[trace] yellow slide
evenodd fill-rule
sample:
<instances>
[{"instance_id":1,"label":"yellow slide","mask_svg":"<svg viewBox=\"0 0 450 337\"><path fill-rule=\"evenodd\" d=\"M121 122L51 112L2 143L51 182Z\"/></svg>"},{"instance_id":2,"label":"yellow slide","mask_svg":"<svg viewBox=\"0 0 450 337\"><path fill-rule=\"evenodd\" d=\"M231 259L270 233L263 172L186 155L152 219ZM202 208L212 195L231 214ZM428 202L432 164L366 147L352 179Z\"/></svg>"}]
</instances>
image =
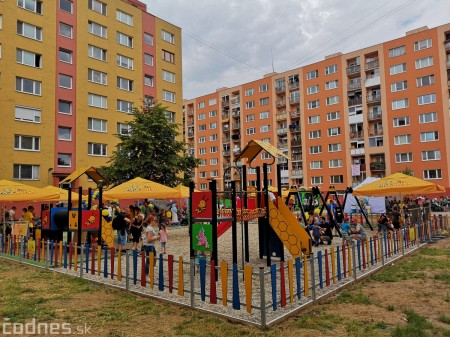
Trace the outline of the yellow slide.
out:
<instances>
[{"instance_id":1,"label":"yellow slide","mask_svg":"<svg viewBox=\"0 0 450 337\"><path fill-rule=\"evenodd\" d=\"M285 205L280 197L278 197L278 209L270 199L269 201L269 222L276 233L293 257L301 257L301 253L309 255L312 250L312 240L306 231L299 223L293 214L286 205Z\"/></svg>"}]
</instances>

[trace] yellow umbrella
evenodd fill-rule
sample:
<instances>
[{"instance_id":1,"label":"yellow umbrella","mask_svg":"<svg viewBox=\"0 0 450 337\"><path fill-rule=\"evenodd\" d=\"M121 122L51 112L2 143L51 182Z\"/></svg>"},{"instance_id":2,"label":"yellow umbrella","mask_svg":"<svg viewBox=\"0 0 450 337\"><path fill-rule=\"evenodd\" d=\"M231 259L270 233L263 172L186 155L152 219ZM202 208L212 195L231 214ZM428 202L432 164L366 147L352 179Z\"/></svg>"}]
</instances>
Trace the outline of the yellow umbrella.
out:
<instances>
[{"instance_id":1,"label":"yellow umbrella","mask_svg":"<svg viewBox=\"0 0 450 337\"><path fill-rule=\"evenodd\" d=\"M380 179L354 190L352 194L355 196L385 196L426 193L440 193L445 192L445 188L439 185L411 176L400 173L395 173L391 175Z\"/></svg>"},{"instance_id":2,"label":"yellow umbrella","mask_svg":"<svg viewBox=\"0 0 450 337\"><path fill-rule=\"evenodd\" d=\"M43 188L43 189L48 191L52 191L59 194L59 197L54 199L51 199L51 201L67 201L68 199L68 190L57 187L50 185ZM78 201L79 197L79 194L73 191L71 197L72 197L72 201Z\"/></svg>"},{"instance_id":3,"label":"yellow umbrella","mask_svg":"<svg viewBox=\"0 0 450 337\"><path fill-rule=\"evenodd\" d=\"M181 195L182 198L189 198L190 192L189 187L184 186L184 185L181 184L175 187L175 189L179 191Z\"/></svg>"},{"instance_id":4,"label":"yellow umbrella","mask_svg":"<svg viewBox=\"0 0 450 337\"><path fill-rule=\"evenodd\" d=\"M288 196L289 192L289 190L282 189L282 198L286 198ZM278 189L276 187L272 186L271 185L268 189L269 191L274 192L278 192Z\"/></svg>"},{"instance_id":5,"label":"yellow umbrella","mask_svg":"<svg viewBox=\"0 0 450 337\"><path fill-rule=\"evenodd\" d=\"M127 182L121 184L103 193L103 198L108 200L115 199L138 199L153 198L157 199L176 198L182 198L182 195L180 191L155 182L138 177L131 180Z\"/></svg>"},{"instance_id":6,"label":"yellow umbrella","mask_svg":"<svg viewBox=\"0 0 450 337\"><path fill-rule=\"evenodd\" d=\"M28 201L32 201L36 202L43 201L56 200L59 196L58 192L50 191L30 186L16 182L12 181L4 180L0 180L0 202L11 202Z\"/></svg>"}]
</instances>

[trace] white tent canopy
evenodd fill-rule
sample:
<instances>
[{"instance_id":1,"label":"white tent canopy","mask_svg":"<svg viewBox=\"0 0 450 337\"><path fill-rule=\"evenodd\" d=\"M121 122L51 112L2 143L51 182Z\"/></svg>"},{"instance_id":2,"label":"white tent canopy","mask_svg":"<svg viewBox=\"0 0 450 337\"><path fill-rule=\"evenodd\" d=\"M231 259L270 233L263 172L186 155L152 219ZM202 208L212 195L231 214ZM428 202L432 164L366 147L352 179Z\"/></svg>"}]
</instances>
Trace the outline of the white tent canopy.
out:
<instances>
[{"instance_id":1,"label":"white tent canopy","mask_svg":"<svg viewBox=\"0 0 450 337\"><path fill-rule=\"evenodd\" d=\"M385 197L370 197L362 196L358 198L362 207L366 206L370 206L370 213L386 213L385 202ZM348 194L347 199L344 210L345 213L352 213L352 208L358 213L362 212L361 211L356 201L354 196L352 194ZM361 187L372 182L380 179L381 178L367 177L364 181L354 188L354 191Z\"/></svg>"}]
</instances>

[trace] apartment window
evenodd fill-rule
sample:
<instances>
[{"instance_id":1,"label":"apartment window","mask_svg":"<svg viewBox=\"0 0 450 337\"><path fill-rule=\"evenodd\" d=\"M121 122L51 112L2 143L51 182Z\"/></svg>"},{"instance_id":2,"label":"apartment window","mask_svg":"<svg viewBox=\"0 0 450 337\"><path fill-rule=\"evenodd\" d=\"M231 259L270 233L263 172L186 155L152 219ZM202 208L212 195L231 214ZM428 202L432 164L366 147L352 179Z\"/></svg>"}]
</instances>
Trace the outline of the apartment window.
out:
<instances>
[{"instance_id":1,"label":"apartment window","mask_svg":"<svg viewBox=\"0 0 450 337\"><path fill-rule=\"evenodd\" d=\"M331 112L327 113L327 121L339 120L340 118L340 112L338 111L334 112Z\"/></svg>"},{"instance_id":2,"label":"apartment window","mask_svg":"<svg viewBox=\"0 0 450 337\"><path fill-rule=\"evenodd\" d=\"M422 154L422 161L429 161L440 160L441 158L440 150L429 150L427 151L422 151L421 156Z\"/></svg>"},{"instance_id":3,"label":"apartment window","mask_svg":"<svg viewBox=\"0 0 450 337\"><path fill-rule=\"evenodd\" d=\"M117 77L117 88L124 90L131 91L133 91L133 80L128 79L121 77Z\"/></svg>"},{"instance_id":4,"label":"apartment window","mask_svg":"<svg viewBox=\"0 0 450 337\"><path fill-rule=\"evenodd\" d=\"M420 138L421 142L439 141L439 135L438 131L429 131L427 132L421 132L420 134Z\"/></svg>"},{"instance_id":5,"label":"apartment window","mask_svg":"<svg viewBox=\"0 0 450 337\"><path fill-rule=\"evenodd\" d=\"M329 168L339 168L343 166L343 162L342 159L332 159L330 160L329 161Z\"/></svg>"},{"instance_id":6,"label":"apartment window","mask_svg":"<svg viewBox=\"0 0 450 337\"><path fill-rule=\"evenodd\" d=\"M153 76L149 75L145 74L147 75L144 75L144 85L147 86L153 87L154 83L154 79Z\"/></svg>"},{"instance_id":7,"label":"apartment window","mask_svg":"<svg viewBox=\"0 0 450 337\"><path fill-rule=\"evenodd\" d=\"M339 102L339 96L330 96L332 97L327 97L326 100L326 104L327 106L330 105L338 104Z\"/></svg>"},{"instance_id":8,"label":"apartment window","mask_svg":"<svg viewBox=\"0 0 450 337\"><path fill-rule=\"evenodd\" d=\"M250 114L246 116L246 122L251 122L255 120L255 114Z\"/></svg>"},{"instance_id":9,"label":"apartment window","mask_svg":"<svg viewBox=\"0 0 450 337\"><path fill-rule=\"evenodd\" d=\"M144 63L149 66L153 66L153 55L147 54L145 52L144 57Z\"/></svg>"},{"instance_id":10,"label":"apartment window","mask_svg":"<svg viewBox=\"0 0 450 337\"><path fill-rule=\"evenodd\" d=\"M175 93L170 91L163 90L163 98L161 98L165 101L171 102L174 103L176 102L175 97Z\"/></svg>"},{"instance_id":11,"label":"apartment window","mask_svg":"<svg viewBox=\"0 0 450 337\"><path fill-rule=\"evenodd\" d=\"M436 102L436 96L433 92L432 94L429 94L418 96L418 105L424 105L431 104Z\"/></svg>"},{"instance_id":12,"label":"apartment window","mask_svg":"<svg viewBox=\"0 0 450 337\"><path fill-rule=\"evenodd\" d=\"M107 5L104 3L97 0L88 0L88 7L89 9L94 11L103 15L106 15L107 13Z\"/></svg>"},{"instance_id":13,"label":"apartment window","mask_svg":"<svg viewBox=\"0 0 450 337\"><path fill-rule=\"evenodd\" d=\"M73 34L73 27L70 25L64 23L60 23L59 26L59 33L60 35L71 39Z\"/></svg>"},{"instance_id":14,"label":"apartment window","mask_svg":"<svg viewBox=\"0 0 450 337\"><path fill-rule=\"evenodd\" d=\"M163 70L162 74L163 80L168 82L175 83L175 73L169 71Z\"/></svg>"},{"instance_id":15,"label":"apartment window","mask_svg":"<svg viewBox=\"0 0 450 337\"><path fill-rule=\"evenodd\" d=\"M164 30L161 31L162 35L161 34L162 40L163 40L172 44L176 43L175 42L175 35L171 33Z\"/></svg>"},{"instance_id":16,"label":"apartment window","mask_svg":"<svg viewBox=\"0 0 450 337\"><path fill-rule=\"evenodd\" d=\"M408 153L396 153L395 156L396 163L399 163L412 162L412 153L410 152L406 152Z\"/></svg>"},{"instance_id":17,"label":"apartment window","mask_svg":"<svg viewBox=\"0 0 450 337\"><path fill-rule=\"evenodd\" d=\"M88 69L88 81L93 82L99 84L106 85L107 83L107 74L103 72L98 71L93 69Z\"/></svg>"},{"instance_id":18,"label":"apartment window","mask_svg":"<svg viewBox=\"0 0 450 337\"><path fill-rule=\"evenodd\" d=\"M215 178L213 177L218 177L218 170L212 170L210 173L210 177Z\"/></svg>"},{"instance_id":19,"label":"apartment window","mask_svg":"<svg viewBox=\"0 0 450 337\"><path fill-rule=\"evenodd\" d=\"M427 123L436 122L438 118L437 117L437 112L427 112L429 113L425 113L419 114L419 123L422 124Z\"/></svg>"},{"instance_id":20,"label":"apartment window","mask_svg":"<svg viewBox=\"0 0 450 337\"><path fill-rule=\"evenodd\" d=\"M398 117L393 119L393 126L396 127L401 127L410 125L410 117L408 116L404 116L402 117Z\"/></svg>"},{"instance_id":21,"label":"apartment window","mask_svg":"<svg viewBox=\"0 0 450 337\"><path fill-rule=\"evenodd\" d=\"M342 150L342 146L341 143L335 143L333 144L328 144L328 152L340 152Z\"/></svg>"},{"instance_id":22,"label":"apartment window","mask_svg":"<svg viewBox=\"0 0 450 337\"><path fill-rule=\"evenodd\" d=\"M106 50L92 45L88 45L88 56L95 59L101 60L106 62L107 58L107 52Z\"/></svg>"},{"instance_id":23,"label":"apartment window","mask_svg":"<svg viewBox=\"0 0 450 337\"><path fill-rule=\"evenodd\" d=\"M434 179L442 179L442 173L441 169L431 169L429 170L424 170L424 172L423 176L425 180Z\"/></svg>"},{"instance_id":24,"label":"apartment window","mask_svg":"<svg viewBox=\"0 0 450 337\"><path fill-rule=\"evenodd\" d=\"M92 34L103 38L107 38L107 27L104 26L99 24L92 21L88 21L88 32Z\"/></svg>"},{"instance_id":25,"label":"apartment window","mask_svg":"<svg viewBox=\"0 0 450 337\"><path fill-rule=\"evenodd\" d=\"M89 93L88 96L88 104L89 106L101 108L106 109L107 107L107 97L100 95Z\"/></svg>"},{"instance_id":26,"label":"apartment window","mask_svg":"<svg viewBox=\"0 0 450 337\"><path fill-rule=\"evenodd\" d=\"M330 176L330 184L342 184L343 182L343 175L334 175Z\"/></svg>"},{"instance_id":27,"label":"apartment window","mask_svg":"<svg viewBox=\"0 0 450 337\"><path fill-rule=\"evenodd\" d=\"M269 89L269 85L267 84L262 84L261 86L260 84L259 91L260 93L265 92L267 92Z\"/></svg>"},{"instance_id":28,"label":"apartment window","mask_svg":"<svg viewBox=\"0 0 450 337\"><path fill-rule=\"evenodd\" d=\"M199 125L199 131L206 131L206 124L201 124L203 125Z\"/></svg>"},{"instance_id":29,"label":"apartment window","mask_svg":"<svg viewBox=\"0 0 450 337\"><path fill-rule=\"evenodd\" d=\"M252 135L256 133L256 131L255 127L250 127L252 128L247 128L246 131L246 135Z\"/></svg>"},{"instance_id":30,"label":"apartment window","mask_svg":"<svg viewBox=\"0 0 450 337\"><path fill-rule=\"evenodd\" d=\"M107 155L107 144L95 143L88 142L88 155L95 156L101 156L106 157Z\"/></svg>"},{"instance_id":31,"label":"apartment window","mask_svg":"<svg viewBox=\"0 0 450 337\"><path fill-rule=\"evenodd\" d=\"M118 66L132 70L134 66L134 61L133 59L123 55L119 54L117 54L117 58L116 61Z\"/></svg>"},{"instance_id":32,"label":"apartment window","mask_svg":"<svg viewBox=\"0 0 450 337\"><path fill-rule=\"evenodd\" d=\"M41 96L41 83L42 82L33 80L20 77L16 77L16 91L17 91L29 94L37 95Z\"/></svg>"},{"instance_id":33,"label":"apartment window","mask_svg":"<svg viewBox=\"0 0 450 337\"><path fill-rule=\"evenodd\" d=\"M62 114L72 115L72 102L63 100L59 100L58 103L58 112Z\"/></svg>"},{"instance_id":34,"label":"apartment window","mask_svg":"<svg viewBox=\"0 0 450 337\"><path fill-rule=\"evenodd\" d=\"M308 109L314 109L320 107L320 102L319 100L316 100L308 102Z\"/></svg>"},{"instance_id":35,"label":"apartment window","mask_svg":"<svg viewBox=\"0 0 450 337\"><path fill-rule=\"evenodd\" d=\"M14 148L15 150L34 151L40 151L40 137L29 136L19 135L15 135L14 138Z\"/></svg>"},{"instance_id":36,"label":"apartment window","mask_svg":"<svg viewBox=\"0 0 450 337\"><path fill-rule=\"evenodd\" d=\"M405 54L405 45L397 47L390 49L389 50L389 56L390 58L399 56Z\"/></svg>"},{"instance_id":37,"label":"apartment window","mask_svg":"<svg viewBox=\"0 0 450 337\"><path fill-rule=\"evenodd\" d=\"M316 115L314 116L309 116L308 119L308 124L315 124L320 123L320 115Z\"/></svg>"},{"instance_id":38,"label":"apartment window","mask_svg":"<svg viewBox=\"0 0 450 337\"><path fill-rule=\"evenodd\" d=\"M172 123L175 123L175 112L173 112L166 110L164 113L166 120Z\"/></svg>"},{"instance_id":39,"label":"apartment window","mask_svg":"<svg viewBox=\"0 0 450 337\"><path fill-rule=\"evenodd\" d=\"M144 43L148 45L153 45L153 35L152 35L148 33L144 33Z\"/></svg>"},{"instance_id":40,"label":"apartment window","mask_svg":"<svg viewBox=\"0 0 450 337\"><path fill-rule=\"evenodd\" d=\"M405 80L406 81L401 81L392 83L391 86L391 92L393 92L402 91L407 89L407 81Z\"/></svg>"},{"instance_id":41,"label":"apartment window","mask_svg":"<svg viewBox=\"0 0 450 337\"><path fill-rule=\"evenodd\" d=\"M40 172L40 166L38 165L30 165L18 164L14 164L13 167L13 179L28 180L39 180Z\"/></svg>"},{"instance_id":42,"label":"apartment window","mask_svg":"<svg viewBox=\"0 0 450 337\"><path fill-rule=\"evenodd\" d=\"M313 130L315 131L310 131L309 134L309 139L316 139L321 138L321 130Z\"/></svg>"},{"instance_id":43,"label":"apartment window","mask_svg":"<svg viewBox=\"0 0 450 337\"><path fill-rule=\"evenodd\" d=\"M329 128L328 131L328 135L329 137L336 136L340 135L340 127L336 127L332 128Z\"/></svg>"},{"instance_id":44,"label":"apartment window","mask_svg":"<svg viewBox=\"0 0 450 337\"><path fill-rule=\"evenodd\" d=\"M209 129L217 129L217 123L215 122L211 122L209 125Z\"/></svg>"},{"instance_id":45,"label":"apartment window","mask_svg":"<svg viewBox=\"0 0 450 337\"><path fill-rule=\"evenodd\" d=\"M216 141L218 139L218 135L217 134L213 134L211 135L210 136L210 141Z\"/></svg>"},{"instance_id":46,"label":"apartment window","mask_svg":"<svg viewBox=\"0 0 450 337\"><path fill-rule=\"evenodd\" d=\"M72 76L67 75L63 74L59 74L58 77L58 83L59 87L68 89L72 89Z\"/></svg>"},{"instance_id":47,"label":"apartment window","mask_svg":"<svg viewBox=\"0 0 450 337\"><path fill-rule=\"evenodd\" d=\"M105 120L93 118L88 118L88 130L90 131L97 132L101 132L106 133L107 131L107 121Z\"/></svg>"},{"instance_id":48,"label":"apartment window","mask_svg":"<svg viewBox=\"0 0 450 337\"><path fill-rule=\"evenodd\" d=\"M248 88L250 89L246 89L244 93L245 96L252 96L254 93L254 89L252 88Z\"/></svg>"},{"instance_id":49,"label":"apartment window","mask_svg":"<svg viewBox=\"0 0 450 337\"><path fill-rule=\"evenodd\" d=\"M421 59L416 60L415 63L415 68L418 69L419 69L431 66L433 65L433 58L431 55L430 57L426 57Z\"/></svg>"},{"instance_id":50,"label":"apartment window","mask_svg":"<svg viewBox=\"0 0 450 337\"><path fill-rule=\"evenodd\" d=\"M321 145L317 145L315 146L310 146L310 154L318 154L322 153L322 147Z\"/></svg>"},{"instance_id":51,"label":"apartment window","mask_svg":"<svg viewBox=\"0 0 450 337\"><path fill-rule=\"evenodd\" d=\"M133 102L122 100L118 99L117 102L117 111L128 113L132 113L133 109Z\"/></svg>"},{"instance_id":52,"label":"apartment window","mask_svg":"<svg viewBox=\"0 0 450 337\"><path fill-rule=\"evenodd\" d=\"M59 49L59 61L67 63L72 64L72 60L73 52L69 50L64 49L60 48L62 49Z\"/></svg>"},{"instance_id":53,"label":"apartment window","mask_svg":"<svg viewBox=\"0 0 450 337\"><path fill-rule=\"evenodd\" d=\"M307 73L307 80L313 79L318 77L318 70L314 70Z\"/></svg>"},{"instance_id":54,"label":"apartment window","mask_svg":"<svg viewBox=\"0 0 450 337\"><path fill-rule=\"evenodd\" d=\"M206 183L200 183L200 187L199 185L200 190L201 190L203 191L208 189L208 184Z\"/></svg>"},{"instance_id":55,"label":"apartment window","mask_svg":"<svg viewBox=\"0 0 450 337\"><path fill-rule=\"evenodd\" d=\"M120 10L116 10L116 19L121 22L130 26L133 26L133 16Z\"/></svg>"},{"instance_id":56,"label":"apartment window","mask_svg":"<svg viewBox=\"0 0 450 337\"><path fill-rule=\"evenodd\" d=\"M175 55L172 53L165 50L162 50L162 59L167 62L171 63L175 63Z\"/></svg>"},{"instance_id":57,"label":"apartment window","mask_svg":"<svg viewBox=\"0 0 450 337\"><path fill-rule=\"evenodd\" d=\"M248 109L254 108L255 104L254 101L250 101L245 103L245 108Z\"/></svg>"},{"instance_id":58,"label":"apartment window","mask_svg":"<svg viewBox=\"0 0 450 337\"><path fill-rule=\"evenodd\" d=\"M267 96L266 98L262 98L259 100L259 104L260 106L264 106L269 104L269 99Z\"/></svg>"},{"instance_id":59,"label":"apartment window","mask_svg":"<svg viewBox=\"0 0 450 337\"><path fill-rule=\"evenodd\" d=\"M73 140L72 139L72 128L68 127L66 127L58 126L58 140L69 141Z\"/></svg>"},{"instance_id":60,"label":"apartment window","mask_svg":"<svg viewBox=\"0 0 450 337\"><path fill-rule=\"evenodd\" d=\"M323 184L323 176L314 176L312 177L311 178L311 184L314 185L318 185Z\"/></svg>"},{"instance_id":61,"label":"apartment window","mask_svg":"<svg viewBox=\"0 0 450 337\"><path fill-rule=\"evenodd\" d=\"M311 161L310 164L310 169L314 170L315 169L322 169L323 165L322 166L322 161Z\"/></svg>"},{"instance_id":62,"label":"apartment window","mask_svg":"<svg viewBox=\"0 0 450 337\"><path fill-rule=\"evenodd\" d=\"M16 49L16 62L26 65L38 68L41 68L42 64L42 55L38 54L28 51L20 49Z\"/></svg>"},{"instance_id":63,"label":"apartment window","mask_svg":"<svg viewBox=\"0 0 450 337\"><path fill-rule=\"evenodd\" d=\"M404 99L396 100L392 101L392 110L397 110L407 108L409 105L408 97Z\"/></svg>"},{"instance_id":64,"label":"apartment window","mask_svg":"<svg viewBox=\"0 0 450 337\"><path fill-rule=\"evenodd\" d=\"M307 89L307 93L308 95L317 93L319 90L319 85L312 85L314 86L309 86Z\"/></svg>"},{"instance_id":65,"label":"apartment window","mask_svg":"<svg viewBox=\"0 0 450 337\"><path fill-rule=\"evenodd\" d=\"M205 171L200 171L199 173L199 177L202 178L206 178L207 174L207 172Z\"/></svg>"},{"instance_id":66,"label":"apartment window","mask_svg":"<svg viewBox=\"0 0 450 337\"><path fill-rule=\"evenodd\" d=\"M426 86L430 85L433 85L435 82L435 78L434 74L430 75L429 75L417 78L416 81L417 88L418 87Z\"/></svg>"},{"instance_id":67,"label":"apartment window","mask_svg":"<svg viewBox=\"0 0 450 337\"><path fill-rule=\"evenodd\" d=\"M21 21L17 21L17 34L21 35L25 37L40 41L42 41L42 28Z\"/></svg>"},{"instance_id":68,"label":"apartment window","mask_svg":"<svg viewBox=\"0 0 450 337\"><path fill-rule=\"evenodd\" d=\"M433 47L432 46L432 39L430 38L426 39L423 40L419 41L418 41L414 43L414 51L417 51L429 48Z\"/></svg>"},{"instance_id":69,"label":"apartment window","mask_svg":"<svg viewBox=\"0 0 450 337\"><path fill-rule=\"evenodd\" d=\"M264 151L261 155L261 159L265 160L266 159L271 159L272 157L269 153L265 152ZM268 173L272 172L271 171L271 166L269 166L268 169ZM270 187L270 184L269 185Z\"/></svg>"},{"instance_id":70,"label":"apartment window","mask_svg":"<svg viewBox=\"0 0 450 337\"><path fill-rule=\"evenodd\" d=\"M73 5L72 1L66 0L61 0L59 1L60 5L60 9L71 14L73 13Z\"/></svg>"},{"instance_id":71,"label":"apartment window","mask_svg":"<svg viewBox=\"0 0 450 337\"><path fill-rule=\"evenodd\" d=\"M332 74L337 72L338 68L337 64L336 64L334 65L333 65L325 67L325 75L327 75Z\"/></svg>"},{"instance_id":72,"label":"apartment window","mask_svg":"<svg viewBox=\"0 0 450 337\"><path fill-rule=\"evenodd\" d=\"M122 33L121 32L117 32L116 37L116 42L121 45L131 48L133 47L133 37L130 36Z\"/></svg>"},{"instance_id":73,"label":"apartment window","mask_svg":"<svg viewBox=\"0 0 450 337\"><path fill-rule=\"evenodd\" d=\"M269 118L270 114L270 112L268 111L262 111L264 112L260 112L259 117L260 121L261 120Z\"/></svg>"},{"instance_id":74,"label":"apartment window","mask_svg":"<svg viewBox=\"0 0 450 337\"><path fill-rule=\"evenodd\" d=\"M401 73L406 72L406 63L401 63L403 64L398 64L390 67L390 75L393 75Z\"/></svg>"},{"instance_id":75,"label":"apartment window","mask_svg":"<svg viewBox=\"0 0 450 337\"><path fill-rule=\"evenodd\" d=\"M264 125L260 126L260 131L261 133L270 132L270 125Z\"/></svg>"},{"instance_id":76,"label":"apartment window","mask_svg":"<svg viewBox=\"0 0 450 337\"><path fill-rule=\"evenodd\" d=\"M206 142L206 136L203 136L199 137L199 143L201 144Z\"/></svg>"},{"instance_id":77,"label":"apartment window","mask_svg":"<svg viewBox=\"0 0 450 337\"><path fill-rule=\"evenodd\" d=\"M204 113L200 113L197 118L198 120L202 120L206 119L206 114ZM203 107L200 105L201 103L205 104L203 103L205 102L200 102L198 108L199 106L199 108Z\"/></svg>"},{"instance_id":78,"label":"apartment window","mask_svg":"<svg viewBox=\"0 0 450 337\"><path fill-rule=\"evenodd\" d=\"M411 142L411 135L409 134L405 134L407 135L399 135L394 137L394 143L395 145L399 145L410 144Z\"/></svg>"},{"instance_id":79,"label":"apartment window","mask_svg":"<svg viewBox=\"0 0 450 337\"><path fill-rule=\"evenodd\" d=\"M211 146L210 149L210 153L217 153L218 151L218 147L216 146Z\"/></svg>"},{"instance_id":80,"label":"apartment window","mask_svg":"<svg viewBox=\"0 0 450 337\"><path fill-rule=\"evenodd\" d=\"M325 87L326 90L330 90L338 88L338 80L336 80L332 81L326 82Z\"/></svg>"},{"instance_id":81,"label":"apartment window","mask_svg":"<svg viewBox=\"0 0 450 337\"><path fill-rule=\"evenodd\" d=\"M217 110L213 110L209 112L209 117L212 118L217 116Z\"/></svg>"},{"instance_id":82,"label":"apartment window","mask_svg":"<svg viewBox=\"0 0 450 337\"><path fill-rule=\"evenodd\" d=\"M38 0L18 0L17 2L19 7L33 12L38 14L42 14L42 1Z\"/></svg>"},{"instance_id":83,"label":"apartment window","mask_svg":"<svg viewBox=\"0 0 450 337\"><path fill-rule=\"evenodd\" d=\"M123 123L117 123L117 134L124 136L127 136L131 134L131 126L127 124Z\"/></svg>"}]
</instances>

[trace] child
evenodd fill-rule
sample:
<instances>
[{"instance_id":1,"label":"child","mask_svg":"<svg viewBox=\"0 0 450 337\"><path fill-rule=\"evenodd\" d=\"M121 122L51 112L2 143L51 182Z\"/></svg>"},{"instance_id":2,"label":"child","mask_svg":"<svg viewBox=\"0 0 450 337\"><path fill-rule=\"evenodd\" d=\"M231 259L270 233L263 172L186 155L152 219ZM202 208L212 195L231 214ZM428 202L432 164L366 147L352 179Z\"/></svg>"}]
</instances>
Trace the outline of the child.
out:
<instances>
[{"instance_id":1,"label":"child","mask_svg":"<svg viewBox=\"0 0 450 337\"><path fill-rule=\"evenodd\" d=\"M319 247L320 238L321 234L321 229L318 222L315 222L314 225L313 230L312 228L315 245L315 247Z\"/></svg>"},{"instance_id":2,"label":"child","mask_svg":"<svg viewBox=\"0 0 450 337\"><path fill-rule=\"evenodd\" d=\"M161 252L162 254L166 254L166 245L168 236L168 232L167 231L166 226L164 223L160 223L159 226L159 235L161 248Z\"/></svg>"},{"instance_id":3,"label":"child","mask_svg":"<svg viewBox=\"0 0 450 337\"><path fill-rule=\"evenodd\" d=\"M342 244L345 245L349 243L350 243L349 230L350 230L349 217L347 216L345 216L341 225L342 235Z\"/></svg>"}]
</instances>

